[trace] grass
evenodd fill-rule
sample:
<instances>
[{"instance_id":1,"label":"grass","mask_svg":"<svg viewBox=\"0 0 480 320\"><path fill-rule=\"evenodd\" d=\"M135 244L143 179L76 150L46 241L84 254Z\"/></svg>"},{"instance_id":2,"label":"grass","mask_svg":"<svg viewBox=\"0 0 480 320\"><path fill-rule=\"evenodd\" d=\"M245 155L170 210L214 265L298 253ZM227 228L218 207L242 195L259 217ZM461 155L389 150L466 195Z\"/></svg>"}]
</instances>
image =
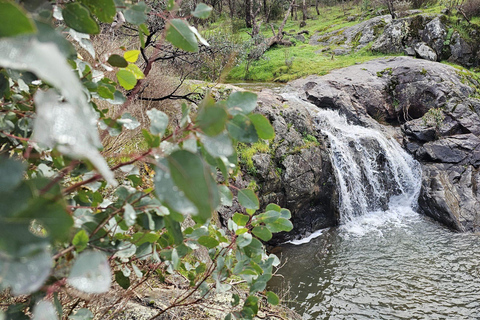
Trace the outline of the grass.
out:
<instances>
[{"instance_id":1,"label":"grass","mask_svg":"<svg viewBox=\"0 0 480 320\"><path fill-rule=\"evenodd\" d=\"M307 27L299 28L299 21L293 21L289 19L284 28L286 33L296 33L302 30L306 30L310 33L306 37L305 43L297 42L295 46L289 47L275 46L269 49L261 59L251 63L247 73L245 61L231 70L227 78L230 81L251 80L261 82L286 82L313 74L318 75L324 75L335 69L341 68L368 61L385 55L371 53L368 46L357 52L345 55L335 56L331 52L336 46L331 46L323 53L316 53L322 46L308 44L309 38L316 33L324 34L337 31L341 33L343 28L353 26L360 21L347 21L347 17L362 14L359 6L352 5L344 10L341 6L325 7L321 9L321 15L317 16L315 12L311 11L310 16L315 18L307 20ZM261 29L262 35L266 38L273 36L270 26L264 25ZM239 38L249 42L248 28L238 30ZM279 21L274 24L274 30L278 30ZM295 42L294 38L284 37Z\"/></svg>"},{"instance_id":2,"label":"grass","mask_svg":"<svg viewBox=\"0 0 480 320\"><path fill-rule=\"evenodd\" d=\"M284 28L285 32L293 34L306 29L309 33L306 37L305 43L301 43L286 35L285 39L291 40L297 45L290 47L274 46L268 50L260 60L251 62L247 73L245 62L241 63L233 68L228 75L227 80L234 82L245 80L264 82L286 82L310 75L324 75L335 69L351 66L384 56L383 54L375 54L370 50L371 44L363 48L357 52L353 51L346 55L336 56L331 53L337 47L333 45L324 49L324 53L315 53L323 47L316 45L312 46L308 42L309 38L316 33L325 34L337 31L341 33L343 28L352 26L373 17L372 13L362 11L360 5L347 4L345 10L341 5L320 8L321 15L317 16L313 8L310 8L309 16L314 18L307 20L307 26L303 28L299 27L300 20L294 21L289 18ZM471 38L472 30L477 28L480 24L480 16L471 19L472 25L466 25L462 22L456 23L450 22L455 30L467 39ZM439 2L422 8L422 14L432 15L439 14L445 7L444 3ZM241 28L236 33L237 39L244 42L252 40L247 33L251 29ZM267 39L273 35L271 27L264 23L261 28L262 35ZM225 20L209 27L218 28L226 24ZM281 21L275 21L273 25L276 31ZM356 16L355 21L347 21L348 16ZM454 13L448 20L458 19Z\"/></svg>"},{"instance_id":3,"label":"grass","mask_svg":"<svg viewBox=\"0 0 480 320\"><path fill-rule=\"evenodd\" d=\"M318 54L314 52L320 49L318 46L312 46L305 44L290 50L293 61L291 68L286 67L285 59L284 48L275 48L271 49L265 53L264 59L256 61L251 65L247 76L248 80L265 82L270 81L286 82L313 74L318 75L324 75L335 69L341 68L364 62L381 57L386 55L372 53L366 48L354 53L340 56ZM232 70L229 75L229 80L237 80L244 79L245 75L245 64L241 64Z\"/></svg>"}]
</instances>

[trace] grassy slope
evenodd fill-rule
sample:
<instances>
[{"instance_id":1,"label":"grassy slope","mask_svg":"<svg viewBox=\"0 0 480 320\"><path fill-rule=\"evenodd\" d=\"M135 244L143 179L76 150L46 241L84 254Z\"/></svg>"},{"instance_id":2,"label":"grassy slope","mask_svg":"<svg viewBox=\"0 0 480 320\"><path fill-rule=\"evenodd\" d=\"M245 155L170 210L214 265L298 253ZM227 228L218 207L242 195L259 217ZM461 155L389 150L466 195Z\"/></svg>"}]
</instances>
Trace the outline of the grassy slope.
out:
<instances>
[{"instance_id":1,"label":"grassy slope","mask_svg":"<svg viewBox=\"0 0 480 320\"><path fill-rule=\"evenodd\" d=\"M310 8L310 16L315 18L307 20L307 27L299 28L300 21L293 21L289 19L284 29L287 33L295 33L302 30L309 30L309 35L304 43L299 42L293 47L272 47L265 53L263 58L252 63L246 77L245 62L232 69L228 76L228 81L241 81L245 79L264 82L271 81L285 82L312 74L323 75L334 69L345 67L377 58L385 55L371 53L368 46L357 52L341 56L335 56L331 54L318 54L314 52L322 48L318 46L312 46L308 44L308 38L317 32L322 34L337 30L357 24L359 20L348 22L346 17L354 15L361 15L360 7L352 5L345 10L340 6L322 8L320 16L315 15L314 8ZM263 25L261 31L266 38L272 36L271 26ZM248 29L240 29L238 36L243 40L249 40ZM440 4L423 11L427 13L438 13L443 8ZM289 67L285 61L289 59L293 61ZM280 22L276 22L274 26L276 30Z\"/></svg>"}]
</instances>

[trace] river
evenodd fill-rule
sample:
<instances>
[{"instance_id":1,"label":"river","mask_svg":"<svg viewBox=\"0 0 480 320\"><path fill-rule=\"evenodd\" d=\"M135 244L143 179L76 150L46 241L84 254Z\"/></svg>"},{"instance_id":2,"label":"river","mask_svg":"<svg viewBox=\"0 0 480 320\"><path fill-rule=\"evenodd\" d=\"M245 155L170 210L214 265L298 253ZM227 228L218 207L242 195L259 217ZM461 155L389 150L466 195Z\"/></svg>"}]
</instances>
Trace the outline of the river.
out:
<instances>
[{"instance_id":1,"label":"river","mask_svg":"<svg viewBox=\"0 0 480 320\"><path fill-rule=\"evenodd\" d=\"M480 319L480 246L478 235L454 233L415 212L422 176L419 163L406 153L394 139L386 137L372 129L351 125L335 111L321 109L314 118L320 131L328 140L331 160L335 168L335 176L340 196L340 226L317 232L315 239L306 239L281 246L277 252L283 265L269 285L269 289L278 293L287 304L307 319Z\"/></svg>"},{"instance_id":2,"label":"river","mask_svg":"<svg viewBox=\"0 0 480 320\"><path fill-rule=\"evenodd\" d=\"M320 236L305 244L297 245L284 245L279 254L284 265L279 271L280 276L275 277L270 283L270 289L276 291L288 301L288 305L302 315L304 319L480 319L480 245L478 235L452 232L408 208L400 212L372 213L348 224L335 228L324 230Z\"/></svg>"}]
</instances>

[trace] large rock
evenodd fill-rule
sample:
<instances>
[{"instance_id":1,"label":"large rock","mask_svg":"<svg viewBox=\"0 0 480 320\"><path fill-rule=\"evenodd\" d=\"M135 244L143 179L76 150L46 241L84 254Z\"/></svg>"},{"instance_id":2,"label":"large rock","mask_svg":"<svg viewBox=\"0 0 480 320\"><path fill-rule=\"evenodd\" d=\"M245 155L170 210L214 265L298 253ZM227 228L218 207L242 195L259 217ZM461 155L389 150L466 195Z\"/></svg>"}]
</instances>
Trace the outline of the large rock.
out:
<instances>
[{"instance_id":1,"label":"large rock","mask_svg":"<svg viewBox=\"0 0 480 320\"><path fill-rule=\"evenodd\" d=\"M421 38L423 42L424 42L435 51L435 53L439 56L441 55L447 35L447 30L445 25L441 21L440 17L436 17L425 25L425 27L423 30ZM429 59L436 62L435 58L435 60Z\"/></svg>"},{"instance_id":2,"label":"large rock","mask_svg":"<svg viewBox=\"0 0 480 320\"><path fill-rule=\"evenodd\" d=\"M422 164L423 180L419 203L421 211L452 228L462 231L480 231L480 172L480 100L472 97L475 93L478 86L473 77L452 67L435 62L404 57L398 57L389 59L381 59L334 71L324 77L312 76L291 82L286 89L298 92L301 98L310 102L321 108L335 109L346 115L351 123L372 127L395 136ZM435 115L433 123L428 119L431 114Z\"/></svg>"},{"instance_id":3,"label":"large rock","mask_svg":"<svg viewBox=\"0 0 480 320\"><path fill-rule=\"evenodd\" d=\"M414 49L416 53L420 58L432 61L437 61L437 53L424 42L420 42L420 43L415 44Z\"/></svg>"},{"instance_id":4,"label":"large rock","mask_svg":"<svg viewBox=\"0 0 480 320\"><path fill-rule=\"evenodd\" d=\"M258 94L259 102L256 112L264 114L271 121L276 133L275 139L269 143L269 151L256 153L252 158L255 171L242 169L242 173L234 182L237 187L244 188L253 185L257 186L259 198L262 208L272 202L291 210L294 229L289 233L277 234L271 242L276 243L298 238L322 228L330 227L338 223L336 184L329 157L322 140L315 129L312 117L315 108L300 102L287 101L270 90L264 90ZM237 203L231 208L222 208L219 212L221 221L224 221L234 213L242 209Z\"/></svg>"}]
</instances>

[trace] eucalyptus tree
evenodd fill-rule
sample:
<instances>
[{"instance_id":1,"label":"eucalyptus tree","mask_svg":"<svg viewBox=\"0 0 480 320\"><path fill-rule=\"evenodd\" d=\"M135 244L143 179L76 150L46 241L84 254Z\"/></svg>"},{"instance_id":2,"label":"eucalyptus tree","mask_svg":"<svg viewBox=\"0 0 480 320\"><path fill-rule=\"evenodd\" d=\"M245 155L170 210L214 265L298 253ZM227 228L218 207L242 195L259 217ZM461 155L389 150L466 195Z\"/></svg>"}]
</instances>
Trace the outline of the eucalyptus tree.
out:
<instances>
[{"instance_id":1,"label":"eucalyptus tree","mask_svg":"<svg viewBox=\"0 0 480 320\"><path fill-rule=\"evenodd\" d=\"M141 123L125 111L141 93L142 84L148 77L156 56L150 52L170 45L187 52L199 51L199 44L209 45L188 19L206 19L212 8L199 2L188 14L181 11L180 1L136 2L117 0L102 0L17 2L0 0L0 236L0 288L9 291L12 303L5 312L0 311L0 319L25 319L28 312L36 319L58 319L65 317L80 319L113 318L118 310L112 308L117 302L130 296L134 290L154 276L162 279L170 274L181 273L189 282L189 289L169 306L159 310L157 316L172 308L201 302L213 292L230 290L231 285L227 280L233 274L243 279L248 287L248 295L241 304L239 295L234 294L227 319L253 318L257 313L262 299L276 305L280 301L274 293L264 291L278 261L277 257L267 254L262 242L271 239L272 233L291 230L290 212L271 203L262 211L253 190L237 188L229 182L238 173L235 143L274 138L273 128L264 116L252 113L256 106L256 94L237 91L224 100L216 101L207 94L194 114L188 104L183 102L181 119L178 125L173 126L164 112L156 109L145 111L150 124L141 131L146 149L126 155L113 163L101 155L101 136L114 136L125 130L135 130ZM115 17L136 32L139 48L105 56L97 55L89 39L113 23ZM112 278L122 290L118 300L101 309L91 310L84 302L87 295L107 293L113 287ZM221 205L230 206L235 196L242 207L228 222L228 230L221 229L213 222L216 211ZM153 38L147 21L155 18L163 31ZM195 252L202 249L208 251L209 261L196 258ZM77 50L82 47L95 61L89 63ZM100 106L115 106L116 113ZM189 228L183 222L187 219L194 221ZM146 60L139 66L140 55ZM107 72L116 75L109 78Z\"/></svg>"}]
</instances>

